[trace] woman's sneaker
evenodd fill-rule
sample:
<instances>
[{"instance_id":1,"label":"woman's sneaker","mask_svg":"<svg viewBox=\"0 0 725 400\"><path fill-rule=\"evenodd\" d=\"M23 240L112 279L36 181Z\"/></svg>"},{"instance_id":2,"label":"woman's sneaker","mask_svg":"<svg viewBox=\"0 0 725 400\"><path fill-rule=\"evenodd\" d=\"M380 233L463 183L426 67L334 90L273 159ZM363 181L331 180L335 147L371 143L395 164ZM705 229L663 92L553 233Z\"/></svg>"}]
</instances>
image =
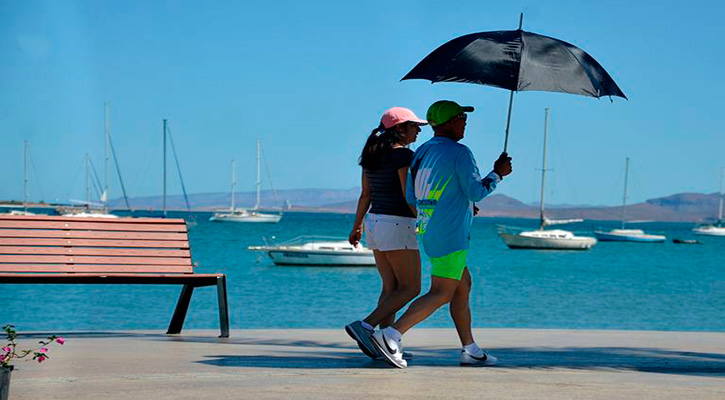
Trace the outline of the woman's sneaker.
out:
<instances>
[{"instance_id":1,"label":"woman's sneaker","mask_svg":"<svg viewBox=\"0 0 725 400\"><path fill-rule=\"evenodd\" d=\"M484 351L482 357L477 357L470 354L462 349L460 357L460 366L491 366L496 364L498 360L495 356L488 354Z\"/></svg>"},{"instance_id":2,"label":"woman's sneaker","mask_svg":"<svg viewBox=\"0 0 725 400\"><path fill-rule=\"evenodd\" d=\"M372 342L384 360L395 367L403 369L407 367L407 361L403 357L403 350L396 340L385 336L382 330L378 330L373 333L372 338Z\"/></svg>"},{"instance_id":3,"label":"woman's sneaker","mask_svg":"<svg viewBox=\"0 0 725 400\"><path fill-rule=\"evenodd\" d=\"M351 338L355 340L358 346L363 353L373 359L381 358L377 350L374 346L371 339L372 331L365 328L360 321L356 321L345 326L345 330Z\"/></svg>"}]
</instances>

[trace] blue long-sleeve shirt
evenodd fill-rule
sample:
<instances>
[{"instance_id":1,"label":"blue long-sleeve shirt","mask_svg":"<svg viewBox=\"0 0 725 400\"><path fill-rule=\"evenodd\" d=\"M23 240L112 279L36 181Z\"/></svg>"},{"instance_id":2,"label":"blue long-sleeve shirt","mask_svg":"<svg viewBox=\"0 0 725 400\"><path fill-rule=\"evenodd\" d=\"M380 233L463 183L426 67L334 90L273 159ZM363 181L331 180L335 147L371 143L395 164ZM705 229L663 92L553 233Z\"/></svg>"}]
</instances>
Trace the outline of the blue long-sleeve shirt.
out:
<instances>
[{"instance_id":1,"label":"blue long-sleeve shirt","mask_svg":"<svg viewBox=\"0 0 725 400\"><path fill-rule=\"evenodd\" d=\"M434 137L418 148L414 155L406 187L406 201L417 208L418 213L417 220L418 233L425 252L429 257L440 257L460 250L469 249L470 229L473 219L473 203L481 200L495 190L496 186L500 181L500 177L493 171L482 179L472 153L468 147L445 137Z\"/></svg>"}]
</instances>

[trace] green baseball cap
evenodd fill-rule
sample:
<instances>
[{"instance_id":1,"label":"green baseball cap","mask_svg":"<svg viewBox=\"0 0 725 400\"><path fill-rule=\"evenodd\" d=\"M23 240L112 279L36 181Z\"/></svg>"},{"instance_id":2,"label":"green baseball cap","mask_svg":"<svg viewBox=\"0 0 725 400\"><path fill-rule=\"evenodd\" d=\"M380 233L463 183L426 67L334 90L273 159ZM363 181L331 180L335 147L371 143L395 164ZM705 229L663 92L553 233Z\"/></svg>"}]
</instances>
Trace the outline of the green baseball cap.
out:
<instances>
[{"instance_id":1,"label":"green baseball cap","mask_svg":"<svg viewBox=\"0 0 725 400\"><path fill-rule=\"evenodd\" d=\"M434 103L430 106L425 117L431 126L437 126L448 122L449 120L463 112L473 112L475 107L467 106L462 106L453 101L446 100L442 100Z\"/></svg>"}]
</instances>

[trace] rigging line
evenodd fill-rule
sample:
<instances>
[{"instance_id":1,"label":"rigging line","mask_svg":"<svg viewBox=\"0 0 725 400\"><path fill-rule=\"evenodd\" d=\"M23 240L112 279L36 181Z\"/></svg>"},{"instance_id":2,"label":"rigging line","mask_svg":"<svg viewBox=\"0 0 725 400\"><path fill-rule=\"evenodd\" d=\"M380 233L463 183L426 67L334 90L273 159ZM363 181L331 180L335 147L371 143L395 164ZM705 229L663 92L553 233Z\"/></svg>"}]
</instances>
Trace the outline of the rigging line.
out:
<instances>
[{"instance_id":1,"label":"rigging line","mask_svg":"<svg viewBox=\"0 0 725 400\"><path fill-rule=\"evenodd\" d=\"M29 146L30 146L28 143L28 158L30 161L32 168L33 172L34 180L38 188L40 195L41 203L45 198L40 183L39 175L38 175L36 166L35 165L34 160L31 156Z\"/></svg>"},{"instance_id":2,"label":"rigging line","mask_svg":"<svg viewBox=\"0 0 725 400\"><path fill-rule=\"evenodd\" d=\"M120 168L118 160L116 155L115 148L113 145L111 136L109 133L108 138L110 147L116 169L117 175L119 180L123 195L124 201L128 210L131 211L131 207L130 206L122 177Z\"/></svg>"},{"instance_id":3,"label":"rigging line","mask_svg":"<svg viewBox=\"0 0 725 400\"><path fill-rule=\"evenodd\" d=\"M69 187L68 191L65 197L66 200L71 198L71 193L75 187L75 185L77 181L81 171L83 170L85 163L85 158L84 156L83 160L76 171L75 175L72 181L72 183Z\"/></svg>"},{"instance_id":4,"label":"rigging line","mask_svg":"<svg viewBox=\"0 0 725 400\"><path fill-rule=\"evenodd\" d=\"M274 199L277 206L280 206L279 201L276 190L274 188L271 178L271 176L268 165L266 161L266 156L264 156L264 151L265 150L261 149L261 154L264 161L264 164L267 175L268 181L273 194Z\"/></svg>"},{"instance_id":5,"label":"rigging line","mask_svg":"<svg viewBox=\"0 0 725 400\"><path fill-rule=\"evenodd\" d=\"M95 167L91 158L88 158L89 163L91 167L92 176L95 180L92 179L93 186L99 201L104 202L102 198L101 198L103 191L103 187L100 181L97 173ZM106 193L106 200L108 197L108 193Z\"/></svg>"},{"instance_id":6,"label":"rigging line","mask_svg":"<svg viewBox=\"0 0 725 400\"><path fill-rule=\"evenodd\" d=\"M167 130L169 139L171 144L172 151L180 180L183 195L186 203L187 211L191 211L189 202L187 194L185 187L183 178L175 147L172 134L170 129L167 125Z\"/></svg>"}]
</instances>

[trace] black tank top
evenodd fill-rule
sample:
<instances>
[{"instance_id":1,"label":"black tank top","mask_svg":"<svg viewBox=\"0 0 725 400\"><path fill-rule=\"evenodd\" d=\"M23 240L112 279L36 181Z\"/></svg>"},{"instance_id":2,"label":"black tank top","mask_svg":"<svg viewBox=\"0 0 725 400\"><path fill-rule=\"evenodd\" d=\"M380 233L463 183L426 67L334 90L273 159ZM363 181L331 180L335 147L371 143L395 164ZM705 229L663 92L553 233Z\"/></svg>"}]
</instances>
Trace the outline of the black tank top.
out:
<instances>
[{"instance_id":1,"label":"black tank top","mask_svg":"<svg viewBox=\"0 0 725 400\"><path fill-rule=\"evenodd\" d=\"M414 152L406 148L396 148L391 150L384 156L380 167L375 169L363 169L371 190L371 206L370 213L400 216L405 217L414 217L403 196L403 191L398 173L398 169L410 166Z\"/></svg>"}]
</instances>

